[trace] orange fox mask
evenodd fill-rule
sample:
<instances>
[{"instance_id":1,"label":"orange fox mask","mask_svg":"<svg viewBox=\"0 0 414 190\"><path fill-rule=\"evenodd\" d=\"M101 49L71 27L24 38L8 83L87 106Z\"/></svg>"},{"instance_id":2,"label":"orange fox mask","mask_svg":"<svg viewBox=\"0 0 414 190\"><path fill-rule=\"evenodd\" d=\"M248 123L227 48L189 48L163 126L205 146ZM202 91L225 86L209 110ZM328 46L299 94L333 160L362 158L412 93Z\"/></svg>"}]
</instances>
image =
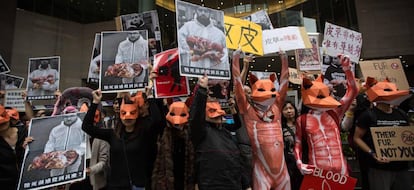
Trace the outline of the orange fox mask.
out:
<instances>
[{"instance_id":1,"label":"orange fox mask","mask_svg":"<svg viewBox=\"0 0 414 190\"><path fill-rule=\"evenodd\" d=\"M139 109L138 111L139 103L136 97L129 97L131 98L124 97L121 104L120 109L120 118L124 120L129 119L137 119L139 115Z\"/></svg>"},{"instance_id":2,"label":"orange fox mask","mask_svg":"<svg viewBox=\"0 0 414 190\"><path fill-rule=\"evenodd\" d=\"M275 88L274 81L276 81L276 76L275 74L271 74L268 79L261 79L259 80L256 76L251 73L250 72L250 77L249 79L251 87L252 92L251 93L251 97L254 102L261 105L265 106L269 106L273 104L279 95Z\"/></svg>"},{"instance_id":3,"label":"orange fox mask","mask_svg":"<svg viewBox=\"0 0 414 190\"><path fill-rule=\"evenodd\" d=\"M183 102L175 102L171 104L169 108L169 111L166 116L167 121L170 122L171 125L179 129L182 129L184 124L186 124L188 121L189 115L189 111L185 103Z\"/></svg>"},{"instance_id":4,"label":"orange fox mask","mask_svg":"<svg viewBox=\"0 0 414 190\"><path fill-rule=\"evenodd\" d=\"M321 76L319 76L315 81L311 81L308 77L303 77L302 87L301 89L303 104L313 109L321 110L328 110L336 108L342 104L330 96L330 91L328 87L321 81L323 81Z\"/></svg>"},{"instance_id":5,"label":"orange fox mask","mask_svg":"<svg viewBox=\"0 0 414 190\"><path fill-rule=\"evenodd\" d=\"M2 124L7 122L11 119L10 118L7 112L6 113L6 109L1 105L0 106L0 124Z\"/></svg>"},{"instance_id":6,"label":"orange fox mask","mask_svg":"<svg viewBox=\"0 0 414 190\"><path fill-rule=\"evenodd\" d=\"M218 102L214 101L211 101L206 103L206 116L209 118L217 118L217 117L225 115L225 111L223 110L222 110L221 106Z\"/></svg>"},{"instance_id":7,"label":"orange fox mask","mask_svg":"<svg viewBox=\"0 0 414 190\"><path fill-rule=\"evenodd\" d=\"M408 90L398 90L396 84L391 82L387 79L386 79L382 82L378 82L375 78L369 77L368 76L365 85L366 89L367 87L366 93L370 102L380 102L387 103L393 105L398 105L403 101L411 96Z\"/></svg>"},{"instance_id":8,"label":"orange fox mask","mask_svg":"<svg viewBox=\"0 0 414 190\"><path fill-rule=\"evenodd\" d=\"M9 117L15 119L15 120L19 120L19 114L16 108L12 108L10 109L6 109L7 114L8 112Z\"/></svg>"}]
</instances>

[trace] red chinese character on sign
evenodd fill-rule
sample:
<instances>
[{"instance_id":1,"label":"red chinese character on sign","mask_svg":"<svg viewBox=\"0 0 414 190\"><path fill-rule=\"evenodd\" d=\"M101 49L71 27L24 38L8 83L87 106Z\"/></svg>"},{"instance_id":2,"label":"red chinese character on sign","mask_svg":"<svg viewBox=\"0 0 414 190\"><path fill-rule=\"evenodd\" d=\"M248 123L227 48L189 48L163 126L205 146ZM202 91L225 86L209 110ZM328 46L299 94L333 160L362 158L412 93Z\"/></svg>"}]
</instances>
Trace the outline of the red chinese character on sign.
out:
<instances>
[{"instance_id":1,"label":"red chinese character on sign","mask_svg":"<svg viewBox=\"0 0 414 190\"><path fill-rule=\"evenodd\" d=\"M344 53L346 46L346 42L341 42L340 47L340 48L342 51L342 53Z\"/></svg>"},{"instance_id":2,"label":"red chinese character on sign","mask_svg":"<svg viewBox=\"0 0 414 190\"><path fill-rule=\"evenodd\" d=\"M336 37L340 37L341 32L341 28L340 27L336 27L335 30L335 35Z\"/></svg>"},{"instance_id":3,"label":"red chinese character on sign","mask_svg":"<svg viewBox=\"0 0 414 190\"><path fill-rule=\"evenodd\" d=\"M361 50L361 49L362 48L358 45L357 44L354 50L354 55L358 56L359 58Z\"/></svg>"},{"instance_id":4,"label":"red chinese character on sign","mask_svg":"<svg viewBox=\"0 0 414 190\"><path fill-rule=\"evenodd\" d=\"M334 37L332 33L333 33L333 27L330 25L328 25L327 30L325 35L330 35L328 36Z\"/></svg>"},{"instance_id":5,"label":"red chinese character on sign","mask_svg":"<svg viewBox=\"0 0 414 190\"><path fill-rule=\"evenodd\" d=\"M346 42L348 40L349 32L350 31L346 30L343 32L343 37L345 40Z\"/></svg>"},{"instance_id":6,"label":"red chinese character on sign","mask_svg":"<svg viewBox=\"0 0 414 190\"><path fill-rule=\"evenodd\" d=\"M352 54L354 49L353 44L348 44L347 51L348 52Z\"/></svg>"},{"instance_id":7,"label":"red chinese character on sign","mask_svg":"<svg viewBox=\"0 0 414 190\"><path fill-rule=\"evenodd\" d=\"M327 47L331 47L331 41L330 40L326 40L324 44L326 48Z\"/></svg>"},{"instance_id":8,"label":"red chinese character on sign","mask_svg":"<svg viewBox=\"0 0 414 190\"><path fill-rule=\"evenodd\" d=\"M356 34L355 36L355 40L359 43L362 43L362 36L360 34Z\"/></svg>"},{"instance_id":9,"label":"red chinese character on sign","mask_svg":"<svg viewBox=\"0 0 414 190\"><path fill-rule=\"evenodd\" d=\"M338 43L335 41L334 41L332 46L333 46L334 49L338 49Z\"/></svg>"},{"instance_id":10,"label":"red chinese character on sign","mask_svg":"<svg viewBox=\"0 0 414 190\"><path fill-rule=\"evenodd\" d=\"M349 36L350 40L353 41L354 41L355 36L354 33L351 33Z\"/></svg>"},{"instance_id":11,"label":"red chinese character on sign","mask_svg":"<svg viewBox=\"0 0 414 190\"><path fill-rule=\"evenodd\" d=\"M294 34L292 34L292 38L291 36L292 40L297 40L299 38Z\"/></svg>"}]
</instances>

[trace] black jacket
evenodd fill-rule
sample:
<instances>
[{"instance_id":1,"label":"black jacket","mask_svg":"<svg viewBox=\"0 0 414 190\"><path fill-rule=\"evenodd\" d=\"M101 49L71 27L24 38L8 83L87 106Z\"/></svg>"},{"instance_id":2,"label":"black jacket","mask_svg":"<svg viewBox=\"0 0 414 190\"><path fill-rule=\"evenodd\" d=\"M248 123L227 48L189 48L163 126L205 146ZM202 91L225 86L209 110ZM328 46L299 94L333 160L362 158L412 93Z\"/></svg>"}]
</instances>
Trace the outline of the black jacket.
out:
<instances>
[{"instance_id":1,"label":"black jacket","mask_svg":"<svg viewBox=\"0 0 414 190\"><path fill-rule=\"evenodd\" d=\"M200 87L199 88L196 93L190 112L190 120L191 134L196 153L196 162L195 166L196 178L197 183L200 190L212 189L217 190L240 190L242 187L242 171L240 151L238 147L238 143L233 139L231 134L225 127L210 123L205 121L205 114L207 95L207 89Z\"/></svg>"},{"instance_id":2,"label":"black jacket","mask_svg":"<svg viewBox=\"0 0 414 190\"><path fill-rule=\"evenodd\" d=\"M24 154L24 150L22 146L24 141L27 136L27 131L24 125L16 127L18 128L18 137L15 149L14 151L7 142L0 136L0 185L1 189L13 189L13 190L17 188L17 183L19 178L21 166L23 160Z\"/></svg>"},{"instance_id":3,"label":"black jacket","mask_svg":"<svg viewBox=\"0 0 414 190\"><path fill-rule=\"evenodd\" d=\"M159 134L161 126L159 122L161 120L158 108L154 100L150 100L150 115L142 118L138 118L136 126L139 127L138 133L134 134L125 132L121 134L121 139L117 137L113 129L106 129L94 127L93 123L94 115L98 104L92 104L85 117L83 122L82 129L87 133L94 138L98 138L107 141L110 145L110 170L108 178L108 189L130 189L129 177L128 173L130 173L132 184L138 187L150 187L151 173L156 151L156 139ZM134 138L130 138L132 135L136 135Z\"/></svg>"}]
</instances>

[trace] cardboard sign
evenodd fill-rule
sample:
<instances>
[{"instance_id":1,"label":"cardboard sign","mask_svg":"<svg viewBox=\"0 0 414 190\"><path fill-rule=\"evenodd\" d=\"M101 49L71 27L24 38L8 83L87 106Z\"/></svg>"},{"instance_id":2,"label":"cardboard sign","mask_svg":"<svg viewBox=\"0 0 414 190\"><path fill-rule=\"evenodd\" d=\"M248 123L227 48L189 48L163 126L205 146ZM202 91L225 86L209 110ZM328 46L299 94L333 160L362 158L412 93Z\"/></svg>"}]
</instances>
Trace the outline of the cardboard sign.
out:
<instances>
[{"instance_id":1,"label":"cardboard sign","mask_svg":"<svg viewBox=\"0 0 414 190\"><path fill-rule=\"evenodd\" d=\"M304 178L302 182L300 190L347 190L354 189L355 185L356 185L357 179L344 175L330 171L327 171L319 168L315 168L312 174L306 175L304 175Z\"/></svg>"},{"instance_id":2,"label":"cardboard sign","mask_svg":"<svg viewBox=\"0 0 414 190\"><path fill-rule=\"evenodd\" d=\"M262 36L262 29L260 25L254 23L249 21L231 17L227 16L224 16L224 23L226 34L226 44L229 49L237 49L241 46L242 51L259 55L263 55Z\"/></svg>"},{"instance_id":3,"label":"cardboard sign","mask_svg":"<svg viewBox=\"0 0 414 190\"><path fill-rule=\"evenodd\" d=\"M358 32L342 27L326 22L325 26L324 35L324 39L322 43L322 47L324 47L324 52L328 55L332 56L336 56L339 54L344 54L349 56L351 61L356 63L359 61L362 45L362 34Z\"/></svg>"},{"instance_id":4,"label":"cardboard sign","mask_svg":"<svg viewBox=\"0 0 414 190\"><path fill-rule=\"evenodd\" d=\"M21 112L25 112L25 107L24 100L22 97L22 95L25 90L26 89L14 89L10 90L7 90L5 94L4 106L7 107L12 107L17 109L17 111Z\"/></svg>"},{"instance_id":5,"label":"cardboard sign","mask_svg":"<svg viewBox=\"0 0 414 190\"><path fill-rule=\"evenodd\" d=\"M409 127L376 127L370 128L377 156L383 157L387 157L391 161L410 161L414 160L414 125Z\"/></svg>"},{"instance_id":6,"label":"cardboard sign","mask_svg":"<svg viewBox=\"0 0 414 190\"><path fill-rule=\"evenodd\" d=\"M264 54L275 53L281 50L286 51L291 50L308 48L312 48L309 38L306 31L304 27L296 27L290 26L292 27L286 27L270 30L263 30L263 48Z\"/></svg>"},{"instance_id":7,"label":"cardboard sign","mask_svg":"<svg viewBox=\"0 0 414 190\"><path fill-rule=\"evenodd\" d=\"M392 82L395 83L400 90L407 90L409 89L409 85L401 63L400 59L396 58L397 59L389 59L375 60L363 61L359 62L360 68L365 80L368 76L376 78L377 81L382 81L387 78Z\"/></svg>"}]
</instances>

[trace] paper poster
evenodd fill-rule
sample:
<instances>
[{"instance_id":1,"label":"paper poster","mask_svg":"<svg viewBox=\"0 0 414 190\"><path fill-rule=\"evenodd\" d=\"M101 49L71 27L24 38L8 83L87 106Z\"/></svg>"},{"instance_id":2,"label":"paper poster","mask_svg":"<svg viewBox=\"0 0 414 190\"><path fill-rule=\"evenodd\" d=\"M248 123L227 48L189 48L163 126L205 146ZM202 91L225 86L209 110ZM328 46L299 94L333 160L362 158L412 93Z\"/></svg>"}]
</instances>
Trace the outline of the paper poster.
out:
<instances>
[{"instance_id":1,"label":"paper poster","mask_svg":"<svg viewBox=\"0 0 414 190\"><path fill-rule=\"evenodd\" d=\"M7 107L11 107L16 108L18 112L25 112L25 105L24 101L25 101L22 96L22 95L25 90L26 89L9 89L11 90L6 90L5 95L4 102L4 106Z\"/></svg>"},{"instance_id":2,"label":"paper poster","mask_svg":"<svg viewBox=\"0 0 414 190\"><path fill-rule=\"evenodd\" d=\"M308 48L312 48L311 44L306 31L304 27L297 27L289 26L291 27L286 27L269 30L264 30L262 34L263 34L263 46L264 54L275 53L281 50L286 51L291 50Z\"/></svg>"},{"instance_id":3,"label":"paper poster","mask_svg":"<svg viewBox=\"0 0 414 190\"><path fill-rule=\"evenodd\" d=\"M175 48L156 54L154 60L154 69L153 71L157 73L157 77L154 79L154 83L155 97L158 98L162 98L182 96L187 96L190 92L187 77L180 76L179 69L179 63L178 50L179 49Z\"/></svg>"},{"instance_id":4,"label":"paper poster","mask_svg":"<svg viewBox=\"0 0 414 190\"><path fill-rule=\"evenodd\" d=\"M158 15L156 10L153 10L140 13L134 13L120 16L116 18L117 30L127 31L138 30L148 30L148 42L149 56L152 57L157 53L159 53L162 51L162 47L161 32L159 24L159 20Z\"/></svg>"},{"instance_id":5,"label":"paper poster","mask_svg":"<svg viewBox=\"0 0 414 190\"><path fill-rule=\"evenodd\" d=\"M370 77L374 77L378 81L384 81L387 77L390 82L391 82L395 83L400 90L407 90L409 89L409 85L400 59L396 58L397 59L389 59L373 60L363 61L359 62L360 69L365 79L369 76Z\"/></svg>"},{"instance_id":6,"label":"paper poster","mask_svg":"<svg viewBox=\"0 0 414 190\"><path fill-rule=\"evenodd\" d=\"M226 39L224 27L224 13L225 12L177 0L176 5L177 33L177 38L179 51L180 65L180 75L185 76L198 77L207 74L210 79L230 79L230 67L228 55L228 51L226 45Z\"/></svg>"},{"instance_id":7,"label":"paper poster","mask_svg":"<svg viewBox=\"0 0 414 190\"><path fill-rule=\"evenodd\" d=\"M70 183L84 179L86 176L86 161L85 157L86 149L86 135L82 130L82 123L85 113L73 113L71 114L59 115L51 117L33 118L30 123L28 136L32 137L36 140L32 142L27 146L20 177L18 185L18 190L29 189L42 189Z\"/></svg>"},{"instance_id":8,"label":"paper poster","mask_svg":"<svg viewBox=\"0 0 414 190\"><path fill-rule=\"evenodd\" d=\"M28 72L29 71L27 79L27 100L42 100L55 99L55 94L54 96L55 91L59 89L60 77L60 56L52 56L54 57L49 57L29 58Z\"/></svg>"},{"instance_id":9,"label":"paper poster","mask_svg":"<svg viewBox=\"0 0 414 190\"><path fill-rule=\"evenodd\" d=\"M249 21L231 17L225 15L224 19L226 35L226 44L229 49L237 49L241 48L243 52L251 53L257 55L263 55L262 38L262 30L260 25L254 23Z\"/></svg>"},{"instance_id":10,"label":"paper poster","mask_svg":"<svg viewBox=\"0 0 414 190\"><path fill-rule=\"evenodd\" d=\"M93 46L92 51L91 58L88 75L88 82L95 83L99 83L100 72L101 62L101 34L95 34L95 37Z\"/></svg>"},{"instance_id":11,"label":"paper poster","mask_svg":"<svg viewBox=\"0 0 414 190\"><path fill-rule=\"evenodd\" d=\"M6 90L17 89L22 88L23 83L25 78L9 74L0 74L0 82L1 80L0 86L0 90Z\"/></svg>"},{"instance_id":12,"label":"paper poster","mask_svg":"<svg viewBox=\"0 0 414 190\"><path fill-rule=\"evenodd\" d=\"M315 168L312 174L306 175L304 175L300 190L349 190L354 189L355 185L356 185L357 179L344 175L330 171L327 171L319 168Z\"/></svg>"},{"instance_id":13,"label":"paper poster","mask_svg":"<svg viewBox=\"0 0 414 190\"><path fill-rule=\"evenodd\" d=\"M324 38L322 44L323 50L325 54L332 56L336 56L340 54L344 54L349 56L352 62L358 63L360 57L362 45L362 34L358 32L339 26L327 22L325 23Z\"/></svg>"},{"instance_id":14,"label":"paper poster","mask_svg":"<svg viewBox=\"0 0 414 190\"><path fill-rule=\"evenodd\" d=\"M250 21L257 24L261 26L262 30L274 29L273 28L273 26L269 17L266 11L265 10L261 10L247 16L240 18L244 20Z\"/></svg>"},{"instance_id":15,"label":"paper poster","mask_svg":"<svg viewBox=\"0 0 414 190\"><path fill-rule=\"evenodd\" d=\"M101 33L102 37L101 51L102 55L99 86L103 93L105 93L143 89L148 85L148 72L149 58L147 42L147 30L138 30L136 31L126 31L118 32L120 31L103 32Z\"/></svg>"},{"instance_id":16,"label":"paper poster","mask_svg":"<svg viewBox=\"0 0 414 190\"><path fill-rule=\"evenodd\" d=\"M295 54L297 65L298 70L301 71L320 71L321 69L321 63L319 47L319 33L309 33L308 36L312 46L312 48L308 49L301 49L295 50Z\"/></svg>"},{"instance_id":17,"label":"paper poster","mask_svg":"<svg viewBox=\"0 0 414 190\"><path fill-rule=\"evenodd\" d=\"M10 71L10 70L8 66L2 56L0 54L0 74L5 73L11 72Z\"/></svg>"},{"instance_id":18,"label":"paper poster","mask_svg":"<svg viewBox=\"0 0 414 190\"><path fill-rule=\"evenodd\" d=\"M409 127L374 127L370 128L375 148L375 151L378 157L387 157L391 161L414 161L414 126Z\"/></svg>"},{"instance_id":19,"label":"paper poster","mask_svg":"<svg viewBox=\"0 0 414 190\"><path fill-rule=\"evenodd\" d=\"M290 68L289 66L289 82L291 82L291 83L300 85L302 84L302 80L300 76L300 74L297 69L293 68Z\"/></svg>"}]
</instances>

